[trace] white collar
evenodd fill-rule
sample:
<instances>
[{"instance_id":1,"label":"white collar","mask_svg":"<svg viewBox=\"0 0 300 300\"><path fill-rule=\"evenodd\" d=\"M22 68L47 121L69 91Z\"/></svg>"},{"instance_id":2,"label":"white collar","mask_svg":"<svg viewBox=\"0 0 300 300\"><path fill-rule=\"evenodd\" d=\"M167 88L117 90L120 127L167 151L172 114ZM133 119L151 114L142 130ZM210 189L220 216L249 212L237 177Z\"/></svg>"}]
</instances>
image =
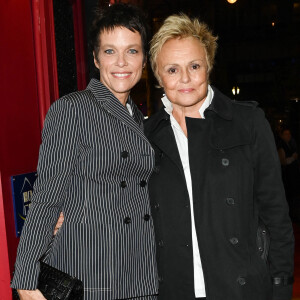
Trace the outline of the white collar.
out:
<instances>
[{"instance_id":1,"label":"white collar","mask_svg":"<svg viewBox=\"0 0 300 300\"><path fill-rule=\"evenodd\" d=\"M208 85L208 89L206 98L199 110L199 112L202 118L206 118L204 116L204 112L209 105L211 104L214 94L214 92L210 85ZM161 99L165 107L165 111L170 115L172 115L173 107L172 102L166 97L165 93Z\"/></svg>"}]
</instances>

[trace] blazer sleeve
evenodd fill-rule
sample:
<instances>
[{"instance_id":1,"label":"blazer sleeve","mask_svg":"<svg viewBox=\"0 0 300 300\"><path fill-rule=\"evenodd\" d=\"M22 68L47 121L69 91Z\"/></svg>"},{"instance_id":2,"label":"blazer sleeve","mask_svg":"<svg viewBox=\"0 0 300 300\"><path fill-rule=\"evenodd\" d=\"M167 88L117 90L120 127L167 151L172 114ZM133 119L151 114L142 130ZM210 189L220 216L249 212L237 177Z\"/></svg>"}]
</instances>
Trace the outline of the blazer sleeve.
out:
<instances>
[{"instance_id":1,"label":"blazer sleeve","mask_svg":"<svg viewBox=\"0 0 300 300\"><path fill-rule=\"evenodd\" d=\"M78 130L77 119L74 107L71 102L64 98L58 100L50 107L45 120L42 136L42 143L40 147L38 166L37 170L38 176L34 186L34 191L32 197L32 202L22 232L18 248L14 275L11 286L13 288L33 290L37 288L37 283L39 271L39 259L46 250L52 238L54 228L63 206L65 193L68 188L75 165L78 151Z\"/></svg>"},{"instance_id":2,"label":"blazer sleeve","mask_svg":"<svg viewBox=\"0 0 300 300\"><path fill-rule=\"evenodd\" d=\"M282 182L281 175L281 169L279 159L274 140L273 134L262 110L260 109L255 109L253 126L254 130L254 145L253 149L255 174L255 183L254 190L257 203L259 216L266 225L270 233L270 246L268 259L269 261L272 280L281 278L280 284L273 284L273 300L290 300L292 297L292 286L294 251L294 238L292 224L288 212L288 207Z\"/></svg>"}]
</instances>

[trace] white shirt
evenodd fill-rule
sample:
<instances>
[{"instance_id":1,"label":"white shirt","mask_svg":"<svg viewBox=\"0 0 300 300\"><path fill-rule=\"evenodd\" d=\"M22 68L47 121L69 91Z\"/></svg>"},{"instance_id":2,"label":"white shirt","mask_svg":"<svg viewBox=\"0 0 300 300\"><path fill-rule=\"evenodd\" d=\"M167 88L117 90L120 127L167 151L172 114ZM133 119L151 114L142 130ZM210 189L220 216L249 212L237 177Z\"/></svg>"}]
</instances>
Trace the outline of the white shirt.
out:
<instances>
[{"instance_id":1,"label":"white shirt","mask_svg":"<svg viewBox=\"0 0 300 300\"><path fill-rule=\"evenodd\" d=\"M194 289L196 298L201 297L206 297L205 285L200 255L197 236L196 233L194 215L193 203L192 184L189 161L188 148L188 140L180 126L172 114L173 106L169 99L165 96L161 99L165 107L165 111L170 115L171 126L173 130L175 137L183 168L190 201L192 233L193 262L194 268ZM211 87L208 85L208 91L207 96L199 110L200 116L204 119L204 111L211 103L214 93Z\"/></svg>"},{"instance_id":2,"label":"white shirt","mask_svg":"<svg viewBox=\"0 0 300 300\"><path fill-rule=\"evenodd\" d=\"M126 107L130 115L133 116L133 112L130 104L128 103L126 103Z\"/></svg>"}]
</instances>

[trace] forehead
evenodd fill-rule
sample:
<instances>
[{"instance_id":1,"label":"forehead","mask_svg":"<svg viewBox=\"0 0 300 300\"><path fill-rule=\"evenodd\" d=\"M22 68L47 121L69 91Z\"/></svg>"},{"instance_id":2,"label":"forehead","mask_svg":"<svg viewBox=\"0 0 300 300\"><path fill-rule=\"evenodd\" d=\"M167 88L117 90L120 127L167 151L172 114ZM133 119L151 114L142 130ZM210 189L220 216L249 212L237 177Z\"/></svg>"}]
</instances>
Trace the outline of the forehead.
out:
<instances>
[{"instance_id":1,"label":"forehead","mask_svg":"<svg viewBox=\"0 0 300 300\"><path fill-rule=\"evenodd\" d=\"M140 45L142 44L141 37L140 33L137 31L132 31L128 29L125 27L117 27L110 29L106 29L100 32L99 37L100 46L105 44L116 45L126 45L124 44L132 45L137 44L135 45Z\"/></svg>"},{"instance_id":2,"label":"forehead","mask_svg":"<svg viewBox=\"0 0 300 300\"><path fill-rule=\"evenodd\" d=\"M158 59L163 57L164 60L178 60L182 61L183 58L192 60L197 59L206 59L206 53L205 49L203 45L197 38L191 37L186 38L176 38L170 39L163 44L161 50L158 54Z\"/></svg>"}]
</instances>

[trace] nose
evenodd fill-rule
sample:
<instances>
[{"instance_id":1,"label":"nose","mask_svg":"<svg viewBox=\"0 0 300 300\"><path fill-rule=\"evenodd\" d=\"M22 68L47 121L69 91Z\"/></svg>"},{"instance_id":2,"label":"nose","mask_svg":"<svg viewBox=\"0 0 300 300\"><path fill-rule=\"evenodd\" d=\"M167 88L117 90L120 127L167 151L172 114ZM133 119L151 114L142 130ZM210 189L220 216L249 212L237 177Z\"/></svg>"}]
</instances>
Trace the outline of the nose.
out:
<instances>
[{"instance_id":1,"label":"nose","mask_svg":"<svg viewBox=\"0 0 300 300\"><path fill-rule=\"evenodd\" d=\"M188 71L189 70L183 69L181 75L181 82L184 83L188 83L190 80L190 75Z\"/></svg>"},{"instance_id":2,"label":"nose","mask_svg":"<svg viewBox=\"0 0 300 300\"><path fill-rule=\"evenodd\" d=\"M127 62L124 54L119 54L117 58L117 66L121 67L125 67L123 66L127 65Z\"/></svg>"}]
</instances>

